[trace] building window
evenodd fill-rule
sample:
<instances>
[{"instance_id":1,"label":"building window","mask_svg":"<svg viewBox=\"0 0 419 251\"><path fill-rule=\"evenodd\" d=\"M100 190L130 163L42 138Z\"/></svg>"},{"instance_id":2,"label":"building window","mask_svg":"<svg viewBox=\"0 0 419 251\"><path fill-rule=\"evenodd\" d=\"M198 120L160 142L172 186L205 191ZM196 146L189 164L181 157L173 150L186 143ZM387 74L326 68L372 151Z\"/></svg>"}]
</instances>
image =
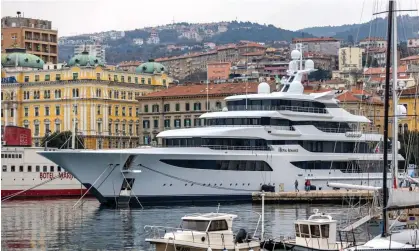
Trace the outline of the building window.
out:
<instances>
[{"instance_id":1,"label":"building window","mask_svg":"<svg viewBox=\"0 0 419 251\"><path fill-rule=\"evenodd\" d=\"M152 111L153 113L156 112L158 113L159 111L159 105L153 105L152 107Z\"/></svg>"},{"instance_id":2,"label":"building window","mask_svg":"<svg viewBox=\"0 0 419 251\"><path fill-rule=\"evenodd\" d=\"M128 116L131 117L132 117L132 107L129 107L128 110Z\"/></svg>"},{"instance_id":3,"label":"building window","mask_svg":"<svg viewBox=\"0 0 419 251\"><path fill-rule=\"evenodd\" d=\"M121 76L121 82L125 82L125 77L123 76Z\"/></svg>"},{"instance_id":4,"label":"building window","mask_svg":"<svg viewBox=\"0 0 419 251\"><path fill-rule=\"evenodd\" d=\"M73 97L79 97L79 89L77 88L73 89L72 90Z\"/></svg>"},{"instance_id":5,"label":"building window","mask_svg":"<svg viewBox=\"0 0 419 251\"><path fill-rule=\"evenodd\" d=\"M103 123L99 122L97 124L97 129L98 133L101 133L102 131L102 124Z\"/></svg>"},{"instance_id":6,"label":"building window","mask_svg":"<svg viewBox=\"0 0 419 251\"><path fill-rule=\"evenodd\" d=\"M37 117L39 116L39 107L34 107L34 116Z\"/></svg>"},{"instance_id":7,"label":"building window","mask_svg":"<svg viewBox=\"0 0 419 251\"><path fill-rule=\"evenodd\" d=\"M115 89L114 94L114 98L117 99L119 98L119 91L116 91Z\"/></svg>"},{"instance_id":8,"label":"building window","mask_svg":"<svg viewBox=\"0 0 419 251\"><path fill-rule=\"evenodd\" d=\"M201 126L201 119L197 118L195 118L194 121L194 126Z\"/></svg>"},{"instance_id":9,"label":"building window","mask_svg":"<svg viewBox=\"0 0 419 251\"><path fill-rule=\"evenodd\" d=\"M138 107L136 109L136 117L139 117L140 113L140 111Z\"/></svg>"},{"instance_id":10,"label":"building window","mask_svg":"<svg viewBox=\"0 0 419 251\"><path fill-rule=\"evenodd\" d=\"M78 80L78 73L73 73L73 80Z\"/></svg>"},{"instance_id":11,"label":"building window","mask_svg":"<svg viewBox=\"0 0 419 251\"><path fill-rule=\"evenodd\" d=\"M141 78L141 84L145 84L145 78Z\"/></svg>"},{"instance_id":12,"label":"building window","mask_svg":"<svg viewBox=\"0 0 419 251\"><path fill-rule=\"evenodd\" d=\"M15 166L13 164L11 167L11 172L15 172Z\"/></svg>"},{"instance_id":13,"label":"building window","mask_svg":"<svg viewBox=\"0 0 419 251\"><path fill-rule=\"evenodd\" d=\"M119 132L119 124L117 123L115 123L115 133L118 134Z\"/></svg>"},{"instance_id":14,"label":"building window","mask_svg":"<svg viewBox=\"0 0 419 251\"><path fill-rule=\"evenodd\" d=\"M56 122L55 125L55 132L60 132L60 123Z\"/></svg>"},{"instance_id":15,"label":"building window","mask_svg":"<svg viewBox=\"0 0 419 251\"><path fill-rule=\"evenodd\" d=\"M45 76L45 81L50 81L50 75L48 74L46 75Z\"/></svg>"},{"instance_id":16,"label":"building window","mask_svg":"<svg viewBox=\"0 0 419 251\"><path fill-rule=\"evenodd\" d=\"M24 82L29 82L29 76L25 76L24 78Z\"/></svg>"},{"instance_id":17,"label":"building window","mask_svg":"<svg viewBox=\"0 0 419 251\"><path fill-rule=\"evenodd\" d=\"M108 123L108 130L110 136L111 134L112 128L112 124L110 123Z\"/></svg>"},{"instance_id":18,"label":"building window","mask_svg":"<svg viewBox=\"0 0 419 251\"><path fill-rule=\"evenodd\" d=\"M133 125L131 124L129 124L129 135L133 135Z\"/></svg>"},{"instance_id":19,"label":"building window","mask_svg":"<svg viewBox=\"0 0 419 251\"><path fill-rule=\"evenodd\" d=\"M98 105L97 108L97 115L101 115L101 105Z\"/></svg>"},{"instance_id":20,"label":"building window","mask_svg":"<svg viewBox=\"0 0 419 251\"><path fill-rule=\"evenodd\" d=\"M180 105L178 102L175 106L175 110L178 111L180 111Z\"/></svg>"},{"instance_id":21,"label":"building window","mask_svg":"<svg viewBox=\"0 0 419 251\"><path fill-rule=\"evenodd\" d=\"M40 99L40 91L34 91L34 99Z\"/></svg>"},{"instance_id":22,"label":"building window","mask_svg":"<svg viewBox=\"0 0 419 251\"><path fill-rule=\"evenodd\" d=\"M117 106L115 106L115 116L119 116L119 107Z\"/></svg>"},{"instance_id":23,"label":"building window","mask_svg":"<svg viewBox=\"0 0 419 251\"><path fill-rule=\"evenodd\" d=\"M191 120L189 119L184 119L184 127L191 127Z\"/></svg>"},{"instance_id":24,"label":"building window","mask_svg":"<svg viewBox=\"0 0 419 251\"><path fill-rule=\"evenodd\" d=\"M27 166L27 172L32 172L32 166Z\"/></svg>"},{"instance_id":25,"label":"building window","mask_svg":"<svg viewBox=\"0 0 419 251\"><path fill-rule=\"evenodd\" d=\"M109 90L108 94L108 98L111 99L112 97L112 90Z\"/></svg>"},{"instance_id":26,"label":"building window","mask_svg":"<svg viewBox=\"0 0 419 251\"><path fill-rule=\"evenodd\" d=\"M116 75L114 75L114 81L117 82L118 80L118 76Z\"/></svg>"},{"instance_id":27,"label":"building window","mask_svg":"<svg viewBox=\"0 0 419 251\"><path fill-rule=\"evenodd\" d=\"M57 99L61 98L61 90L57 89L59 90L56 90L54 91L55 99Z\"/></svg>"},{"instance_id":28,"label":"building window","mask_svg":"<svg viewBox=\"0 0 419 251\"><path fill-rule=\"evenodd\" d=\"M165 104L164 107L164 112L170 112L170 104Z\"/></svg>"},{"instance_id":29,"label":"building window","mask_svg":"<svg viewBox=\"0 0 419 251\"><path fill-rule=\"evenodd\" d=\"M40 79L39 75L35 75L35 82L39 82L40 80Z\"/></svg>"},{"instance_id":30,"label":"building window","mask_svg":"<svg viewBox=\"0 0 419 251\"><path fill-rule=\"evenodd\" d=\"M50 99L50 90L44 90L44 99Z\"/></svg>"},{"instance_id":31,"label":"building window","mask_svg":"<svg viewBox=\"0 0 419 251\"><path fill-rule=\"evenodd\" d=\"M126 107L122 107L122 116L126 116Z\"/></svg>"},{"instance_id":32,"label":"building window","mask_svg":"<svg viewBox=\"0 0 419 251\"><path fill-rule=\"evenodd\" d=\"M50 131L50 124L48 123L49 124L45 124L45 134L48 134Z\"/></svg>"},{"instance_id":33,"label":"building window","mask_svg":"<svg viewBox=\"0 0 419 251\"><path fill-rule=\"evenodd\" d=\"M166 79L163 79L163 86L166 86Z\"/></svg>"},{"instance_id":34,"label":"building window","mask_svg":"<svg viewBox=\"0 0 419 251\"><path fill-rule=\"evenodd\" d=\"M56 115L60 115L60 107L61 106L57 105L55 107L55 113Z\"/></svg>"},{"instance_id":35,"label":"building window","mask_svg":"<svg viewBox=\"0 0 419 251\"><path fill-rule=\"evenodd\" d=\"M140 128L139 124L136 124L136 134L137 136L140 135Z\"/></svg>"},{"instance_id":36,"label":"building window","mask_svg":"<svg viewBox=\"0 0 419 251\"><path fill-rule=\"evenodd\" d=\"M35 127L34 134L35 136L39 136L39 124L35 124L35 125L34 129Z\"/></svg>"},{"instance_id":37,"label":"building window","mask_svg":"<svg viewBox=\"0 0 419 251\"><path fill-rule=\"evenodd\" d=\"M36 166L36 170L34 171L39 172L40 172L40 166Z\"/></svg>"},{"instance_id":38,"label":"building window","mask_svg":"<svg viewBox=\"0 0 419 251\"><path fill-rule=\"evenodd\" d=\"M135 83L138 84L138 77L135 77Z\"/></svg>"},{"instance_id":39,"label":"building window","mask_svg":"<svg viewBox=\"0 0 419 251\"><path fill-rule=\"evenodd\" d=\"M150 112L148 110L148 105L145 105L144 108L144 112L146 113Z\"/></svg>"},{"instance_id":40,"label":"building window","mask_svg":"<svg viewBox=\"0 0 419 251\"><path fill-rule=\"evenodd\" d=\"M148 84L151 85L152 83L151 78L148 78Z\"/></svg>"},{"instance_id":41,"label":"building window","mask_svg":"<svg viewBox=\"0 0 419 251\"><path fill-rule=\"evenodd\" d=\"M108 107L108 115L110 116L112 113L112 107L110 104Z\"/></svg>"},{"instance_id":42,"label":"building window","mask_svg":"<svg viewBox=\"0 0 419 251\"><path fill-rule=\"evenodd\" d=\"M101 80L101 74L100 73L96 73L96 78L97 80Z\"/></svg>"},{"instance_id":43,"label":"building window","mask_svg":"<svg viewBox=\"0 0 419 251\"><path fill-rule=\"evenodd\" d=\"M47 166L43 166L43 172L48 172L48 170Z\"/></svg>"},{"instance_id":44,"label":"building window","mask_svg":"<svg viewBox=\"0 0 419 251\"><path fill-rule=\"evenodd\" d=\"M128 83L131 83L132 78L131 77L131 76L126 77L128 78Z\"/></svg>"},{"instance_id":45,"label":"building window","mask_svg":"<svg viewBox=\"0 0 419 251\"><path fill-rule=\"evenodd\" d=\"M56 78L55 76L56 81L60 81L61 79L61 75L60 74L56 74Z\"/></svg>"},{"instance_id":46,"label":"building window","mask_svg":"<svg viewBox=\"0 0 419 251\"><path fill-rule=\"evenodd\" d=\"M29 107L24 107L24 116L27 117L29 116Z\"/></svg>"},{"instance_id":47,"label":"building window","mask_svg":"<svg viewBox=\"0 0 419 251\"><path fill-rule=\"evenodd\" d=\"M185 103L185 111L190 111L190 104L189 103Z\"/></svg>"},{"instance_id":48,"label":"building window","mask_svg":"<svg viewBox=\"0 0 419 251\"><path fill-rule=\"evenodd\" d=\"M181 126L181 120L180 119L176 119L175 118L174 123L175 128L180 128Z\"/></svg>"},{"instance_id":49,"label":"building window","mask_svg":"<svg viewBox=\"0 0 419 251\"><path fill-rule=\"evenodd\" d=\"M170 128L170 123L171 123L170 119L165 119L164 122L164 127L166 128Z\"/></svg>"},{"instance_id":50,"label":"building window","mask_svg":"<svg viewBox=\"0 0 419 251\"><path fill-rule=\"evenodd\" d=\"M73 106L73 111L75 115L78 115L78 106L76 105Z\"/></svg>"},{"instance_id":51,"label":"building window","mask_svg":"<svg viewBox=\"0 0 419 251\"><path fill-rule=\"evenodd\" d=\"M157 119L156 118L153 122L154 127L153 128L157 129L159 126L159 120Z\"/></svg>"},{"instance_id":52,"label":"building window","mask_svg":"<svg viewBox=\"0 0 419 251\"><path fill-rule=\"evenodd\" d=\"M50 114L50 110L49 106L45 106L45 116L49 116Z\"/></svg>"},{"instance_id":53,"label":"building window","mask_svg":"<svg viewBox=\"0 0 419 251\"><path fill-rule=\"evenodd\" d=\"M10 110L10 117L14 117L14 110L12 107Z\"/></svg>"},{"instance_id":54,"label":"building window","mask_svg":"<svg viewBox=\"0 0 419 251\"><path fill-rule=\"evenodd\" d=\"M2 172L7 172L7 165L3 165L2 168Z\"/></svg>"},{"instance_id":55,"label":"building window","mask_svg":"<svg viewBox=\"0 0 419 251\"><path fill-rule=\"evenodd\" d=\"M150 128L150 124L149 120L143 120L143 128L146 129Z\"/></svg>"},{"instance_id":56,"label":"building window","mask_svg":"<svg viewBox=\"0 0 419 251\"><path fill-rule=\"evenodd\" d=\"M101 89L96 89L96 97L101 97Z\"/></svg>"},{"instance_id":57,"label":"building window","mask_svg":"<svg viewBox=\"0 0 419 251\"><path fill-rule=\"evenodd\" d=\"M197 102L198 103L194 103L194 111L198 111L201 110L201 103Z\"/></svg>"}]
</instances>

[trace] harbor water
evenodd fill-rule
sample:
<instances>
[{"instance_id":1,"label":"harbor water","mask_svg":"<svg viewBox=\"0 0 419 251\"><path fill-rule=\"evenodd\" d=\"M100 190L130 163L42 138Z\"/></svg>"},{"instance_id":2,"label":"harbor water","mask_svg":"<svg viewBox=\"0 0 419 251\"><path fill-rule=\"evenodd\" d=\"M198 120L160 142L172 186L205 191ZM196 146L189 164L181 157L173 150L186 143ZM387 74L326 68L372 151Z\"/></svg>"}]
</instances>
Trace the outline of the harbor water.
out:
<instances>
[{"instance_id":1,"label":"harbor water","mask_svg":"<svg viewBox=\"0 0 419 251\"><path fill-rule=\"evenodd\" d=\"M85 199L80 207L73 209L76 199L57 199L55 200L17 200L7 201L2 203L1 223L2 227L2 240L1 247L5 250L153 250L152 246L145 242L147 234L144 230L144 226L149 225L176 227L180 225L180 218L186 214L216 212L218 205L194 206L180 206L150 207L143 209L117 209L101 208L96 199ZM266 236L292 236L294 232L293 222L297 219L303 219L309 217L316 208L322 212L331 213L335 219L344 219L348 214L348 206L298 204L292 205L267 204L265 208L265 226ZM219 210L221 212L238 214L238 218L234 222L235 232L242 228L253 234L259 217L255 212L261 213L261 205L255 204L235 204L225 205L221 204ZM370 227L365 227L356 233L357 238L364 238L368 235L374 235L377 230Z\"/></svg>"}]
</instances>

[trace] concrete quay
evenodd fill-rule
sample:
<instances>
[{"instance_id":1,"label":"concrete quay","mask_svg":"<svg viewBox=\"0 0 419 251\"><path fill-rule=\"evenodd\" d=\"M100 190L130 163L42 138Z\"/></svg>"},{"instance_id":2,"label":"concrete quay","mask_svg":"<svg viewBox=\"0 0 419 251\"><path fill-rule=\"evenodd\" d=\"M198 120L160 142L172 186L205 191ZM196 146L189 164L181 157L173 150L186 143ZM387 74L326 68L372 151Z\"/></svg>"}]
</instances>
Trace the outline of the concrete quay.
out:
<instances>
[{"instance_id":1,"label":"concrete quay","mask_svg":"<svg viewBox=\"0 0 419 251\"><path fill-rule=\"evenodd\" d=\"M340 204L351 199L351 201L358 200L365 201L372 200L374 193L373 191L359 190L338 190L336 191L331 190L327 191L316 191L284 192L265 192L265 203L275 203L294 204L303 203L321 203ZM261 199L260 192L256 192L252 194L252 201L255 203L261 203Z\"/></svg>"}]
</instances>

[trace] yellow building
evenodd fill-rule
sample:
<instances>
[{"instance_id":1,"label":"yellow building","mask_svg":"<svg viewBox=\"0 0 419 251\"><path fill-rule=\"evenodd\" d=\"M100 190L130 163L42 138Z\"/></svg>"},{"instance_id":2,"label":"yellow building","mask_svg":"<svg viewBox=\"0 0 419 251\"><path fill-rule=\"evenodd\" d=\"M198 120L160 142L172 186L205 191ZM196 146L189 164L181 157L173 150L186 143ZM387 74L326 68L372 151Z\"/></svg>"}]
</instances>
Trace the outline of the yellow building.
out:
<instances>
[{"instance_id":1,"label":"yellow building","mask_svg":"<svg viewBox=\"0 0 419 251\"><path fill-rule=\"evenodd\" d=\"M399 132L415 131L419 130L419 116L418 118L419 110L419 92L417 87L414 87L404 90L400 93L400 97L397 104L405 106L407 116L401 117L398 118L398 124ZM393 103L391 98L390 101L390 115L393 115Z\"/></svg>"},{"instance_id":2,"label":"yellow building","mask_svg":"<svg viewBox=\"0 0 419 251\"><path fill-rule=\"evenodd\" d=\"M23 126L31 129L35 145L42 145L41 139L47 131L71 131L74 117L78 134L84 137L85 147L93 149L97 148L130 147L138 145L141 128L140 119L140 109L135 98L166 87L174 80L165 74L165 67L159 63L149 62L140 65L135 72L130 72L110 70L103 66L99 60L85 52L72 58L65 67L48 67L49 69L43 69L44 62L36 56L25 53L24 49L12 49L7 51L7 55L2 55L1 124Z\"/></svg>"}]
</instances>

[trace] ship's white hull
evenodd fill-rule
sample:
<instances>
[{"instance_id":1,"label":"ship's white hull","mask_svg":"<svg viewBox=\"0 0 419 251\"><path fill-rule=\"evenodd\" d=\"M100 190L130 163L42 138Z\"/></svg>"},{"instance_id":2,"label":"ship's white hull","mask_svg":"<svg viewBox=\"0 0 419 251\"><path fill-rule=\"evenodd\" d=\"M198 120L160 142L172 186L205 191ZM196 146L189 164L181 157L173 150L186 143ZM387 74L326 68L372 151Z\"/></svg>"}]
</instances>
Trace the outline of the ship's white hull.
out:
<instances>
[{"instance_id":1,"label":"ship's white hull","mask_svg":"<svg viewBox=\"0 0 419 251\"><path fill-rule=\"evenodd\" d=\"M1 195L2 199L10 196L14 198L31 197L51 197L74 196L81 196L86 190L78 180L71 174L63 169L59 169L57 165L36 153L43 148L28 147L2 147L2 164L1 187Z\"/></svg>"},{"instance_id":2,"label":"ship's white hull","mask_svg":"<svg viewBox=\"0 0 419 251\"><path fill-rule=\"evenodd\" d=\"M304 181L306 177L319 189L328 189L327 182L335 182L375 186L381 186L382 174L378 172L374 173L354 173L328 169L316 170L300 169L290 163L294 161L308 161L312 160L333 161L346 161L350 159L361 161L381 163L382 154L324 153L311 153L300 149L296 152L212 150L207 148L198 147L194 148L145 148L118 150L41 152L41 154L67 170L88 188L92 186L91 191L102 203L115 203L121 195L137 196L140 202L165 203L169 201L182 201L186 202L202 200L217 201L225 199L246 200L250 201L252 192L260 191L262 185L274 185L276 190L293 191L296 178L299 182L299 189L304 190ZM209 170L199 166L192 168L187 168L166 164L160 160L223 160L261 161L268 163L273 171ZM124 179L133 179L131 191L122 189ZM124 165L130 155L134 157L127 171ZM135 198L130 201L135 202Z\"/></svg>"}]
</instances>

